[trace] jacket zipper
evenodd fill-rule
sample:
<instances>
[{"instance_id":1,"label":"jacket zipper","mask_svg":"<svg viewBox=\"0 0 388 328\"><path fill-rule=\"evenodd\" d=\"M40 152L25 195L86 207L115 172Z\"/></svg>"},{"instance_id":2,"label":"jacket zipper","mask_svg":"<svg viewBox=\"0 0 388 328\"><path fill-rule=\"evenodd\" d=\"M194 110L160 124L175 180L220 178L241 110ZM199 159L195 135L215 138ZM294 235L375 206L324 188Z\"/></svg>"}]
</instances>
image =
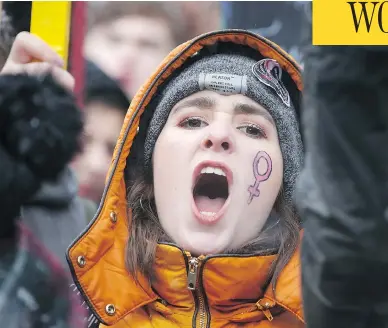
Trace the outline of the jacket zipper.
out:
<instances>
[{"instance_id":1,"label":"jacket zipper","mask_svg":"<svg viewBox=\"0 0 388 328\"><path fill-rule=\"evenodd\" d=\"M206 302L205 296L203 290L200 270L203 264L203 257L192 257L189 252L185 252L188 259L188 289L192 291L195 300L196 306L195 311L193 317L193 327L198 328L207 328L210 315Z\"/></svg>"}]
</instances>

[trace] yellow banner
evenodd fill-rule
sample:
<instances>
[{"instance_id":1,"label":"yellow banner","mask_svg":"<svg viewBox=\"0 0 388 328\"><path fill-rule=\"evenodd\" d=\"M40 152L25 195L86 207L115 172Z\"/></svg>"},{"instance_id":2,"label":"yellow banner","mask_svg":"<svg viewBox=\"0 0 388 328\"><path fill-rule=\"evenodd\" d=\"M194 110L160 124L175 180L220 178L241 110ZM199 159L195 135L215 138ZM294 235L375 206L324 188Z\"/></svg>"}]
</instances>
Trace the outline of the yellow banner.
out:
<instances>
[{"instance_id":1,"label":"yellow banner","mask_svg":"<svg viewBox=\"0 0 388 328\"><path fill-rule=\"evenodd\" d=\"M335 0L313 0L313 19L312 27L313 45L388 45L388 1L357 1Z\"/></svg>"},{"instance_id":2,"label":"yellow banner","mask_svg":"<svg viewBox=\"0 0 388 328\"><path fill-rule=\"evenodd\" d=\"M71 1L32 1L31 19L30 32L40 37L50 45L65 61L65 66L67 66L69 41L70 35L71 13Z\"/></svg>"}]
</instances>

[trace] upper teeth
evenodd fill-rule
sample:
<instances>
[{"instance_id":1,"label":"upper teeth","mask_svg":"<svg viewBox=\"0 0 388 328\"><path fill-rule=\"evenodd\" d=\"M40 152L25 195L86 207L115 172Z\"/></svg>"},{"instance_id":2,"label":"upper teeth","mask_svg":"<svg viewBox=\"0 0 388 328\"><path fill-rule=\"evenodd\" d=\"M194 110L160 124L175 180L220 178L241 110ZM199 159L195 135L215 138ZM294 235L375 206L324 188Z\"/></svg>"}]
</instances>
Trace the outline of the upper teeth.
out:
<instances>
[{"instance_id":1,"label":"upper teeth","mask_svg":"<svg viewBox=\"0 0 388 328\"><path fill-rule=\"evenodd\" d=\"M203 169L202 167L201 174L202 174L206 173L211 174L211 173L223 176L226 176L226 174L221 168L215 167L204 167Z\"/></svg>"}]
</instances>

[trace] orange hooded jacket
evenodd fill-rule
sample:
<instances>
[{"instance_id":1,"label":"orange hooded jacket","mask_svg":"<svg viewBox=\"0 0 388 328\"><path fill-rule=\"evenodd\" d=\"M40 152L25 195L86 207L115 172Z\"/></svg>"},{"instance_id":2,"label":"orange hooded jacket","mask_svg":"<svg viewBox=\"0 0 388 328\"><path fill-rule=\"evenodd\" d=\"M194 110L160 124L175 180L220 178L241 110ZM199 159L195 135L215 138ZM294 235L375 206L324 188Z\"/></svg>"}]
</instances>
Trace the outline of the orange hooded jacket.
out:
<instances>
[{"instance_id":1,"label":"orange hooded jacket","mask_svg":"<svg viewBox=\"0 0 388 328\"><path fill-rule=\"evenodd\" d=\"M224 41L250 46L260 52L263 56L275 59L291 77L298 91L302 90L301 72L299 66L281 48L269 41L250 32L238 30L225 30L211 33L200 36L179 46L168 55L155 72L141 88L133 100L126 116L107 177L105 192L95 218L77 240L69 247L67 258L76 284L96 318L105 326L122 327L258 327L263 328L304 327L301 299L299 249L278 277L275 292L272 285L264 288L270 266L277 256L215 256L201 259L198 266L191 264L189 254L174 245L160 244L157 249L154 267L156 278L152 285L140 275L138 284L128 272L125 265L125 248L129 235L131 216L127 207L124 171L134 138L137 133L141 116L159 86L191 56L205 46ZM189 289L192 276L200 282L194 290Z\"/></svg>"}]
</instances>

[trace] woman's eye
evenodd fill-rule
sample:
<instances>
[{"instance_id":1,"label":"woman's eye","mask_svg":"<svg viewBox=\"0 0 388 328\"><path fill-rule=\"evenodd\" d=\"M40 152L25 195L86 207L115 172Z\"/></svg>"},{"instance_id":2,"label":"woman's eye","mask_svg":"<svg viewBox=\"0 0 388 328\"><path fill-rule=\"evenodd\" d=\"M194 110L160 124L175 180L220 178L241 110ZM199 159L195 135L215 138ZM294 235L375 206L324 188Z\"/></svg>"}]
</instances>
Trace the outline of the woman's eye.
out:
<instances>
[{"instance_id":1,"label":"woman's eye","mask_svg":"<svg viewBox=\"0 0 388 328\"><path fill-rule=\"evenodd\" d=\"M190 117L192 118L188 118L182 121L179 125L181 127L189 129L195 129L203 127L208 125L202 118L194 117Z\"/></svg>"},{"instance_id":2,"label":"woman's eye","mask_svg":"<svg viewBox=\"0 0 388 328\"><path fill-rule=\"evenodd\" d=\"M250 137L255 138L261 138L266 137L265 133L262 128L256 125L250 124L251 125L247 125L239 127L238 129Z\"/></svg>"}]
</instances>

